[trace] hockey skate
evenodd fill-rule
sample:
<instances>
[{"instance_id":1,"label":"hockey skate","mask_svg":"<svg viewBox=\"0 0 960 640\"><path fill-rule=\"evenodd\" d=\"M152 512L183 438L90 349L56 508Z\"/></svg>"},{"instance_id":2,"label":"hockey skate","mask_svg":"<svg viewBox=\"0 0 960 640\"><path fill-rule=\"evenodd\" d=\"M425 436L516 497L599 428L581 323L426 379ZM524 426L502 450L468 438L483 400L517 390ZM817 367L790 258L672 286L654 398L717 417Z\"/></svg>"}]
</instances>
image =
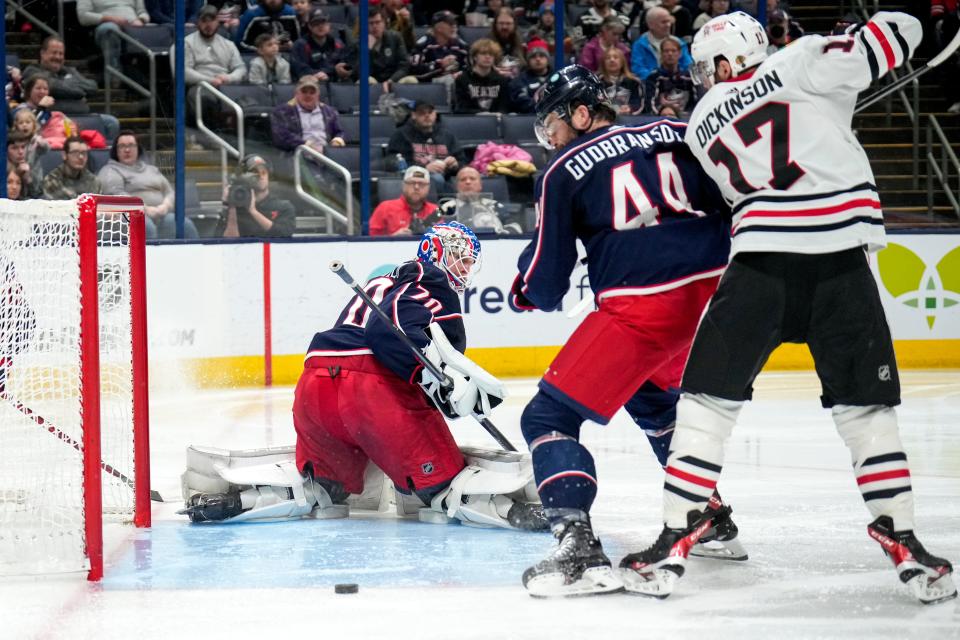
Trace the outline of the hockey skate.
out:
<instances>
[{"instance_id":1,"label":"hockey skate","mask_svg":"<svg viewBox=\"0 0 960 640\"><path fill-rule=\"evenodd\" d=\"M538 503L515 502L510 508L507 515L507 519L510 525L517 529L532 531L547 531L550 527L542 505Z\"/></svg>"},{"instance_id":2,"label":"hockey skate","mask_svg":"<svg viewBox=\"0 0 960 640\"><path fill-rule=\"evenodd\" d=\"M881 545L885 554L894 564L901 581L909 586L917 598L924 604L932 604L955 598L958 593L952 579L952 564L948 561L929 554L915 536L912 530L894 532L892 519L888 516L880 516L868 526L868 534Z\"/></svg>"},{"instance_id":3,"label":"hockey skate","mask_svg":"<svg viewBox=\"0 0 960 640\"><path fill-rule=\"evenodd\" d=\"M699 541L690 551L691 556L734 561L744 561L748 560L748 554L738 538L738 528L731 518L732 508L726 505L722 505L715 509L708 508L704 513L712 518L712 526L701 537Z\"/></svg>"},{"instance_id":4,"label":"hockey skate","mask_svg":"<svg viewBox=\"0 0 960 640\"><path fill-rule=\"evenodd\" d=\"M580 596L609 593L621 591L623 586L602 548L600 540L595 537L588 522L578 521L568 522L560 532L554 532L559 542L558 548L545 559L524 572L522 580L530 595L535 597Z\"/></svg>"},{"instance_id":5,"label":"hockey skate","mask_svg":"<svg viewBox=\"0 0 960 640\"><path fill-rule=\"evenodd\" d=\"M664 599L671 594L675 583L684 574L686 561L691 550L712 525L709 511L702 514L697 511L689 511L688 516L688 527L681 529L672 529L665 526L656 542L644 551L627 555L620 562L620 573L626 591L649 597Z\"/></svg>"},{"instance_id":6,"label":"hockey skate","mask_svg":"<svg viewBox=\"0 0 960 640\"><path fill-rule=\"evenodd\" d=\"M192 495L187 502L185 508L176 512L179 515L187 515L191 521L195 523L211 521L220 521L240 514L243 510L239 491L224 493L201 493Z\"/></svg>"}]
</instances>

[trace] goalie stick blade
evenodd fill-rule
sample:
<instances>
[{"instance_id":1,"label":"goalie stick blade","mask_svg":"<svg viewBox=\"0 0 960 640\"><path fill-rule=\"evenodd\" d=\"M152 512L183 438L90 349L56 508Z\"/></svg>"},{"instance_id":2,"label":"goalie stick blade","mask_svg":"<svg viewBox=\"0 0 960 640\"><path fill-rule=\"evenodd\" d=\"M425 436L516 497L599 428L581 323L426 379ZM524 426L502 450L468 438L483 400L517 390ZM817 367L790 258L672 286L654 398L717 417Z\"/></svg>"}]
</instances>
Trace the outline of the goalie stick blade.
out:
<instances>
[{"instance_id":1,"label":"goalie stick blade","mask_svg":"<svg viewBox=\"0 0 960 640\"><path fill-rule=\"evenodd\" d=\"M561 572L545 574L530 579L525 586L531 596L537 598L570 597L579 597L595 595L605 595L624 591L623 583L615 570L608 566L599 566L586 569L577 581L567 584L565 575Z\"/></svg>"},{"instance_id":2,"label":"goalie stick blade","mask_svg":"<svg viewBox=\"0 0 960 640\"><path fill-rule=\"evenodd\" d=\"M926 573L921 573L905 581L916 597L924 604L930 605L948 601L957 597L957 590L950 573L935 578Z\"/></svg>"},{"instance_id":3,"label":"goalie stick blade","mask_svg":"<svg viewBox=\"0 0 960 640\"><path fill-rule=\"evenodd\" d=\"M621 568L620 572L624 588L627 593L660 599L665 599L671 595L675 584L679 577L678 573L668 568L661 568L641 573L630 569Z\"/></svg>"},{"instance_id":4,"label":"goalie stick blade","mask_svg":"<svg viewBox=\"0 0 960 640\"><path fill-rule=\"evenodd\" d=\"M150 497L152 501L157 502L164 502L164 501L161 495L158 491L154 490L150 490Z\"/></svg>"}]
</instances>

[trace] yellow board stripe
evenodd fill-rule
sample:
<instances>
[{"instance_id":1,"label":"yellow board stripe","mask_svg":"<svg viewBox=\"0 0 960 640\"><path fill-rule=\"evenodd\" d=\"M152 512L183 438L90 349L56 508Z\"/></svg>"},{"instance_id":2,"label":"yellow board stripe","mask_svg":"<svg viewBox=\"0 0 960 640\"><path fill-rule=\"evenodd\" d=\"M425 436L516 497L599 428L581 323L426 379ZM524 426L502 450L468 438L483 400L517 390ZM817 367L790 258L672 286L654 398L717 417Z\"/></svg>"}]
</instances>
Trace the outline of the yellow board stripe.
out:
<instances>
[{"instance_id":1,"label":"yellow board stripe","mask_svg":"<svg viewBox=\"0 0 960 640\"><path fill-rule=\"evenodd\" d=\"M263 356L239 356L193 359L177 363L181 372L200 388L218 388L244 386L262 386L264 382ZM468 348L467 356L498 377L540 377L559 350L560 346L541 346L537 347ZM960 340L895 340L898 364L901 369L960 368ZM764 370L813 370L813 362L807 345L783 344L773 353ZM294 385L302 372L303 354L289 355L274 355L273 360L273 382L277 385Z\"/></svg>"}]
</instances>

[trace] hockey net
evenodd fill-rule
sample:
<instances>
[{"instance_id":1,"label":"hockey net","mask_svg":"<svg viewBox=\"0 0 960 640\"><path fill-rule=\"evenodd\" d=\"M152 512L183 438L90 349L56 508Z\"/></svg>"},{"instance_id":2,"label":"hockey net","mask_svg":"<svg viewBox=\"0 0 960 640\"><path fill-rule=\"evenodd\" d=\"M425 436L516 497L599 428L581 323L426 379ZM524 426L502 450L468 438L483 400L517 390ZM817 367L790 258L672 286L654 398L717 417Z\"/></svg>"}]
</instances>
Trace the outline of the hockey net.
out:
<instances>
[{"instance_id":1,"label":"hockey net","mask_svg":"<svg viewBox=\"0 0 960 640\"><path fill-rule=\"evenodd\" d=\"M102 522L104 517L149 526L150 514L147 427L143 208L140 199L88 196L71 201L0 201L0 575L31 574L86 570L91 581L102 576Z\"/></svg>"}]
</instances>

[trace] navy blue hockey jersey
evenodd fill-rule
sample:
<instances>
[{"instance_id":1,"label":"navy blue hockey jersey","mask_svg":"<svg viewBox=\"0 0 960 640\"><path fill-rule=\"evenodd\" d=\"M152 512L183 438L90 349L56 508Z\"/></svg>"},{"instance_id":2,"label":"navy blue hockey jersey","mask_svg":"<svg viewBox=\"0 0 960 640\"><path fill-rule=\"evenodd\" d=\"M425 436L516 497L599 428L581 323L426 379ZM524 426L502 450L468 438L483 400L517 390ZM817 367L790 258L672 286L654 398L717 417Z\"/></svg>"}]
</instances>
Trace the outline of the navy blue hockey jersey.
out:
<instances>
[{"instance_id":1,"label":"navy blue hockey jersey","mask_svg":"<svg viewBox=\"0 0 960 640\"><path fill-rule=\"evenodd\" d=\"M467 346L459 297L450 285L446 274L434 264L409 261L398 266L391 274L371 279L364 287L369 296L380 306L418 347L424 348L430 341L425 332L426 327L433 322L441 323L444 332L452 345L462 353ZM346 306L332 329L315 334L306 357L319 356L334 356L373 355L400 377L412 381L414 375L421 367L412 354L386 323L355 295Z\"/></svg>"},{"instance_id":2,"label":"navy blue hockey jersey","mask_svg":"<svg viewBox=\"0 0 960 640\"><path fill-rule=\"evenodd\" d=\"M676 288L695 280L720 275L727 264L729 251L729 210L712 180L708 178L683 142L686 123L664 120L642 126L608 126L583 136L556 155L536 184L538 215L536 236L521 254L518 263L524 296L542 310L556 310L569 287L570 277L578 256L576 242L579 238L586 250L589 281L598 300L617 295L648 295Z\"/></svg>"}]
</instances>

